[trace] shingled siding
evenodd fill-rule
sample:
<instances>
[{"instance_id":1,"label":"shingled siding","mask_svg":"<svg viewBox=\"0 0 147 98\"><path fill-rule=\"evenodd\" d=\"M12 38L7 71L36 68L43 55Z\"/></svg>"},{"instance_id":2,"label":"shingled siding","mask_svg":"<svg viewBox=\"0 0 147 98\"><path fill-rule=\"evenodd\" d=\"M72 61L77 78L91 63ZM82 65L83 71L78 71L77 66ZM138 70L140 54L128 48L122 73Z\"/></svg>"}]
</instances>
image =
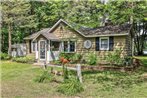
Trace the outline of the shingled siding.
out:
<instances>
[{"instance_id":1,"label":"shingled siding","mask_svg":"<svg viewBox=\"0 0 147 98\"><path fill-rule=\"evenodd\" d=\"M56 29L51 32L53 33L58 37L63 40L70 39L70 40L74 39L76 42L76 52L84 55L90 52L93 52L97 54L97 56L101 57L99 58L103 58L103 57L108 55L109 52L113 52L111 51L96 51L95 48L95 38L86 38L81 35L75 31L70 29L66 27L65 26L64 24L60 24ZM123 56L127 54L126 49L126 37L128 36L116 36L118 37L114 37L114 50L116 49L120 49L121 47L122 51L122 56ZM92 43L92 47L89 49L88 50L84 48L84 41L86 40L90 40Z\"/></svg>"},{"instance_id":2,"label":"shingled siding","mask_svg":"<svg viewBox=\"0 0 147 98\"><path fill-rule=\"evenodd\" d=\"M30 53L30 49L29 40L26 40L26 48L27 50L26 51L28 55Z\"/></svg>"},{"instance_id":3,"label":"shingled siding","mask_svg":"<svg viewBox=\"0 0 147 98\"><path fill-rule=\"evenodd\" d=\"M131 34L127 36L126 39L126 50L128 55L131 56L132 56L132 39Z\"/></svg>"},{"instance_id":4,"label":"shingled siding","mask_svg":"<svg viewBox=\"0 0 147 98\"><path fill-rule=\"evenodd\" d=\"M121 49L122 50L121 55L122 57L126 55L127 55L126 48L126 36L118 36L114 37L114 42L113 51L102 51L100 50L101 51L96 51L97 56L98 56L103 59L103 58L107 56L108 54L108 53L112 52L111 53L118 49Z\"/></svg>"}]
</instances>

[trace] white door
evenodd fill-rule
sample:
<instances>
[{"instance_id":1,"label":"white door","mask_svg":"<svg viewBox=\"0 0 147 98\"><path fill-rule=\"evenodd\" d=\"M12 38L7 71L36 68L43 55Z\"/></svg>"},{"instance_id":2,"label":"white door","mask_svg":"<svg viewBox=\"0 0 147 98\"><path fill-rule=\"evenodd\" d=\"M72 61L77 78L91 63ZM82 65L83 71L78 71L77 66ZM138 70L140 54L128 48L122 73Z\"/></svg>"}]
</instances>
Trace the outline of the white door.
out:
<instances>
[{"instance_id":1,"label":"white door","mask_svg":"<svg viewBox=\"0 0 147 98\"><path fill-rule=\"evenodd\" d=\"M40 44L39 49L39 55L40 53L39 57L40 55L40 60L45 60L46 58L46 44L45 46L46 41L44 40L40 40L40 43L39 46Z\"/></svg>"}]
</instances>

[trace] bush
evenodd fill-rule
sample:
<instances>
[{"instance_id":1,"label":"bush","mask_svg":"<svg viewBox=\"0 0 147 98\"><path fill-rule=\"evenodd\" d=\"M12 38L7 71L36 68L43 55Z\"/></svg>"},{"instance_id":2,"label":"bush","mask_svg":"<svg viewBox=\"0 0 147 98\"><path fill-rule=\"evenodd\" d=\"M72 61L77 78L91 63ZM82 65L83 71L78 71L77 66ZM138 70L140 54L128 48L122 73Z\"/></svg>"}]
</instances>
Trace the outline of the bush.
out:
<instances>
[{"instance_id":1,"label":"bush","mask_svg":"<svg viewBox=\"0 0 147 98\"><path fill-rule=\"evenodd\" d=\"M93 53L92 53L88 54L88 56L86 58L86 63L90 65L96 65L97 63L97 56Z\"/></svg>"},{"instance_id":2,"label":"bush","mask_svg":"<svg viewBox=\"0 0 147 98\"><path fill-rule=\"evenodd\" d=\"M12 58L7 54L5 53L0 53L0 59L3 60L8 60Z\"/></svg>"},{"instance_id":3,"label":"bush","mask_svg":"<svg viewBox=\"0 0 147 98\"><path fill-rule=\"evenodd\" d=\"M78 80L74 78L70 79L68 79L61 84L57 89L59 90L57 91L66 95L74 95L83 91L84 91L84 89L82 85L79 81L80 80Z\"/></svg>"},{"instance_id":4,"label":"bush","mask_svg":"<svg viewBox=\"0 0 147 98\"><path fill-rule=\"evenodd\" d=\"M106 58L107 61L112 65L113 64L122 65L124 61L124 60L121 56L121 54L122 50L120 49L121 50L116 50L112 53L111 54L110 52Z\"/></svg>"},{"instance_id":5,"label":"bush","mask_svg":"<svg viewBox=\"0 0 147 98\"><path fill-rule=\"evenodd\" d=\"M124 57L124 64L127 65L131 65L133 61L133 58L128 56Z\"/></svg>"},{"instance_id":6,"label":"bush","mask_svg":"<svg viewBox=\"0 0 147 98\"><path fill-rule=\"evenodd\" d=\"M24 57L18 57L12 58L12 60L20 63L31 63L35 62L35 58L32 56L26 56Z\"/></svg>"},{"instance_id":7,"label":"bush","mask_svg":"<svg viewBox=\"0 0 147 98\"><path fill-rule=\"evenodd\" d=\"M70 57L71 59L74 53L60 53L60 56L58 57L63 57L68 60L70 60Z\"/></svg>"},{"instance_id":8,"label":"bush","mask_svg":"<svg viewBox=\"0 0 147 98\"><path fill-rule=\"evenodd\" d=\"M80 54L76 53L60 53L60 57L63 57L68 60L72 63L78 63L82 57Z\"/></svg>"},{"instance_id":9,"label":"bush","mask_svg":"<svg viewBox=\"0 0 147 98\"><path fill-rule=\"evenodd\" d=\"M52 75L47 72L49 71L44 71L42 75L39 76L34 79L35 82L42 83L46 81L52 82L51 81L53 80L53 76Z\"/></svg>"},{"instance_id":10,"label":"bush","mask_svg":"<svg viewBox=\"0 0 147 98\"><path fill-rule=\"evenodd\" d=\"M71 63L79 63L82 57L80 54L75 53L70 59L71 61Z\"/></svg>"}]
</instances>

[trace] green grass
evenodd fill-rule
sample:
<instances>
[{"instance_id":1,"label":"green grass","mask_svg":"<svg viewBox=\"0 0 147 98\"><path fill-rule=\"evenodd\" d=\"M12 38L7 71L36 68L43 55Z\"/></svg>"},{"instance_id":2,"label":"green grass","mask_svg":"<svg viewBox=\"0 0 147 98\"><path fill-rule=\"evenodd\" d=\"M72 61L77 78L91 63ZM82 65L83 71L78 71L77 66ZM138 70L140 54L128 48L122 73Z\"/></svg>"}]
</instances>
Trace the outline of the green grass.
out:
<instances>
[{"instance_id":1,"label":"green grass","mask_svg":"<svg viewBox=\"0 0 147 98\"><path fill-rule=\"evenodd\" d=\"M33 66L28 64L24 64L18 63L7 61L2 61L2 82L1 80L2 88L2 97L5 98L38 98L47 98L48 96L52 96L57 97L61 95L59 94L54 94L56 91L55 87L56 88L58 84L56 83L37 83L32 80L35 78L43 72L43 69L38 66Z\"/></svg>"},{"instance_id":2,"label":"green grass","mask_svg":"<svg viewBox=\"0 0 147 98\"><path fill-rule=\"evenodd\" d=\"M146 67L142 67L140 68L134 72L128 73L114 72L110 71L106 71L100 72L101 71L93 72L87 72L89 71L82 72L83 79L84 91L73 96L72 95L73 98L77 97L86 98L88 97L93 98L147 98L147 81L143 80L141 80L140 76L145 73L147 73ZM34 77L35 78L43 72L42 68L38 66L34 66L29 64L25 64L17 63L9 61L2 61L2 82L1 80L2 88L2 97L5 98L54 98L52 97L59 98L69 98L69 96L64 95L56 91L58 86L59 88L60 82L52 82L38 83L33 81ZM140 58L146 65L147 59L146 57L137 57ZM56 76L55 78L59 81L61 81L62 76ZM75 72L71 71L70 72L71 75L75 74ZM59 67L57 70L61 70ZM50 68L47 69L50 70Z\"/></svg>"},{"instance_id":3,"label":"green grass","mask_svg":"<svg viewBox=\"0 0 147 98\"><path fill-rule=\"evenodd\" d=\"M147 67L147 56L136 56L136 58L140 59L145 67Z\"/></svg>"}]
</instances>

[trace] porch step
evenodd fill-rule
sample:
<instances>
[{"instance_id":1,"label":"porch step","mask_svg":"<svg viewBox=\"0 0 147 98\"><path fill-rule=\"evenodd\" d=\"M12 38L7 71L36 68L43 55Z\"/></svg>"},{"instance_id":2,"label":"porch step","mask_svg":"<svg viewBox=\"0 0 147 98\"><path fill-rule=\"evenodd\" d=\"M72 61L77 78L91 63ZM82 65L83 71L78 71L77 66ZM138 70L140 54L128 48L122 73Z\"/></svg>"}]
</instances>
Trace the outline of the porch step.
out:
<instances>
[{"instance_id":1,"label":"porch step","mask_svg":"<svg viewBox=\"0 0 147 98\"><path fill-rule=\"evenodd\" d=\"M37 61L32 65L38 65L43 66L45 63L45 61L39 61L35 60ZM47 66L49 63L46 63Z\"/></svg>"}]
</instances>

